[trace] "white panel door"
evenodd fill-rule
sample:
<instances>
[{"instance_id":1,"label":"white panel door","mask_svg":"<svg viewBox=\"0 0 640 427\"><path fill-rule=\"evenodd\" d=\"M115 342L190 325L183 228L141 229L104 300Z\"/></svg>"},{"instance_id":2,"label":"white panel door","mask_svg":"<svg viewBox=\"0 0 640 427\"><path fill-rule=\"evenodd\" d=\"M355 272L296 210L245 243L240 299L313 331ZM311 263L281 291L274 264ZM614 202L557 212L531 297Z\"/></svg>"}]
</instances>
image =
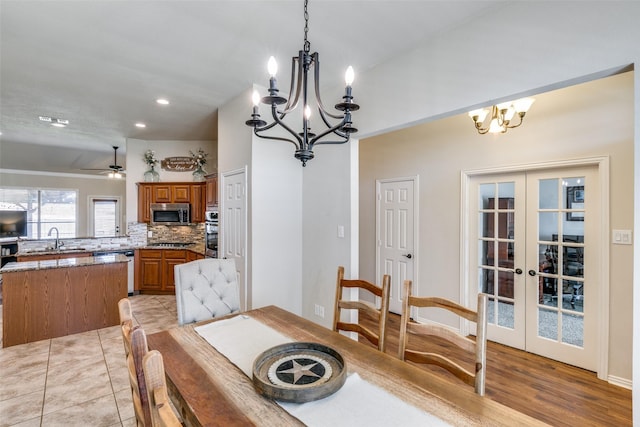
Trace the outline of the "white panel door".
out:
<instances>
[{"instance_id":1,"label":"white panel door","mask_svg":"<svg viewBox=\"0 0 640 427\"><path fill-rule=\"evenodd\" d=\"M379 285L384 274L389 274L391 278L391 286L389 311L400 314L402 309L402 284L406 279L415 281L414 272L414 265L416 261L415 234L417 232L414 193L417 184L415 178L403 178L395 180L383 180L377 181L377 205L376 212L377 258L376 262L377 268L376 280ZM413 292L417 294L417 288Z\"/></svg>"},{"instance_id":2,"label":"white panel door","mask_svg":"<svg viewBox=\"0 0 640 427\"><path fill-rule=\"evenodd\" d=\"M223 258L234 259L236 264L240 289L240 301L242 310L250 310L250 291L246 273L246 240L247 236L246 193L246 171L243 169L222 174L221 217L220 229L222 246L221 251Z\"/></svg>"}]
</instances>

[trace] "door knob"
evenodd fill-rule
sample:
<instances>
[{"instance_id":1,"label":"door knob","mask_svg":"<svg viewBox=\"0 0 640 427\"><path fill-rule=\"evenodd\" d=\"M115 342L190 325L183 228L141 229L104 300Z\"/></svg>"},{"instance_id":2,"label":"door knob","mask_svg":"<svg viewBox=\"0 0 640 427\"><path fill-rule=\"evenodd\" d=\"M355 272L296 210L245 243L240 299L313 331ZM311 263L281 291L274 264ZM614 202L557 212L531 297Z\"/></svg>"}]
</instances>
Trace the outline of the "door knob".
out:
<instances>
[{"instance_id":1,"label":"door knob","mask_svg":"<svg viewBox=\"0 0 640 427\"><path fill-rule=\"evenodd\" d=\"M412 255L410 254L407 254L403 255L403 256L409 259L413 258L412 257Z\"/></svg>"},{"instance_id":2,"label":"door knob","mask_svg":"<svg viewBox=\"0 0 640 427\"><path fill-rule=\"evenodd\" d=\"M534 270L529 270L528 273L530 276L534 276L536 275L536 271Z\"/></svg>"},{"instance_id":3,"label":"door knob","mask_svg":"<svg viewBox=\"0 0 640 427\"><path fill-rule=\"evenodd\" d=\"M515 268L515 273L519 275L523 273L523 270L519 268L517 268L516 270Z\"/></svg>"}]
</instances>

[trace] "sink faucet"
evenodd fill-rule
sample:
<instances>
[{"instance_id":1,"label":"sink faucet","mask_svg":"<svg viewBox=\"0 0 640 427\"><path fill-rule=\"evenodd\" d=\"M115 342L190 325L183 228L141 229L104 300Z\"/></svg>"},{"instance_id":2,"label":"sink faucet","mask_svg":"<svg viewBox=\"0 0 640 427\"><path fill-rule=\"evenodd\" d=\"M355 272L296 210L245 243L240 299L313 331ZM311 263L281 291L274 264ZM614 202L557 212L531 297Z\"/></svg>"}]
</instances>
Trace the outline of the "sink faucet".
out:
<instances>
[{"instance_id":1,"label":"sink faucet","mask_svg":"<svg viewBox=\"0 0 640 427\"><path fill-rule=\"evenodd\" d=\"M59 238L59 229L58 231L57 227L53 227L49 230L48 235L49 236L51 236L53 231L55 230L56 234L55 243L54 249L58 250L60 245Z\"/></svg>"}]
</instances>

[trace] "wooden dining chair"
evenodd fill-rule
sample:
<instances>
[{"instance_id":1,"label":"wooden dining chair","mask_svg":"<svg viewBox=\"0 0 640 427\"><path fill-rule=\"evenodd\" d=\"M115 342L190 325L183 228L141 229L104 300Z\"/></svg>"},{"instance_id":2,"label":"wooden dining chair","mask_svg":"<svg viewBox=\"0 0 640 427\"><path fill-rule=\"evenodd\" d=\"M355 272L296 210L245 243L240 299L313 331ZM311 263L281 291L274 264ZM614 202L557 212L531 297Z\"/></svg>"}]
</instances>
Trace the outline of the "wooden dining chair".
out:
<instances>
[{"instance_id":1,"label":"wooden dining chair","mask_svg":"<svg viewBox=\"0 0 640 427\"><path fill-rule=\"evenodd\" d=\"M417 363L432 364L439 366L447 370L466 383L474 387L477 394L483 396L485 391L486 364L487 294L478 294L477 312L449 300L436 297L417 297L411 295L412 281L405 280L403 288L403 296L398 355L401 360L410 361ZM432 307L444 309L477 324L475 340L470 338L442 325L417 323L410 318L412 307ZM432 352L428 352L408 348L408 339L410 334L439 337L452 343L471 354L475 361L475 367L473 372L464 368L458 363L443 355Z\"/></svg>"},{"instance_id":2,"label":"wooden dining chair","mask_svg":"<svg viewBox=\"0 0 640 427\"><path fill-rule=\"evenodd\" d=\"M333 331L345 331L356 332L364 337L373 344L377 346L380 351L384 352L386 347L386 327L388 315L388 311L390 287L390 275L384 275L382 282L382 286L378 286L367 281L356 279L344 279L344 267L339 266L338 269L334 310ZM342 310L362 310L378 321L378 330L375 332L368 328L360 324L341 321L341 314ZM348 300L343 299L343 289L353 289L364 290L374 297L380 299L380 307L378 308L375 303L360 299L356 301Z\"/></svg>"},{"instance_id":3,"label":"wooden dining chair","mask_svg":"<svg viewBox=\"0 0 640 427\"><path fill-rule=\"evenodd\" d=\"M145 333L143 329L136 326L131 330L130 335L131 340L130 345L130 351L127 357L127 364L135 414L138 426L151 426L151 415L143 369L143 358L148 352L148 347ZM124 333L125 324L121 325Z\"/></svg>"},{"instance_id":4,"label":"wooden dining chair","mask_svg":"<svg viewBox=\"0 0 640 427\"><path fill-rule=\"evenodd\" d=\"M176 427L182 425L179 419L173 410L170 404L167 389L163 360L161 353L156 350L152 350L144 356L143 364L144 366L144 375L146 383L148 400L151 414L151 425L154 427Z\"/></svg>"},{"instance_id":5,"label":"wooden dining chair","mask_svg":"<svg viewBox=\"0 0 640 427\"><path fill-rule=\"evenodd\" d=\"M125 348L125 357L129 356L130 350L130 340L131 342L130 334L133 327L133 318L131 306L129 298L121 298L118 303L119 318L122 331L124 350Z\"/></svg>"}]
</instances>

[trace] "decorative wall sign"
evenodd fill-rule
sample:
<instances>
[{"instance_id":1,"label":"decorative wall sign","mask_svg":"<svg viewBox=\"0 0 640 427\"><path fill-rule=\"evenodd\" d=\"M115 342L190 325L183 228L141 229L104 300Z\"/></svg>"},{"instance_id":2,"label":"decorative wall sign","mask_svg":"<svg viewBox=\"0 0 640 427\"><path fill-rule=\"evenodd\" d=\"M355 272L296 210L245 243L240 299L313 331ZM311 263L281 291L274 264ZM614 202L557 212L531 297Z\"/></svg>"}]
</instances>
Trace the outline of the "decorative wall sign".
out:
<instances>
[{"instance_id":1,"label":"decorative wall sign","mask_svg":"<svg viewBox=\"0 0 640 427\"><path fill-rule=\"evenodd\" d=\"M162 169L169 171L181 172L192 171L196 170L196 163L192 157L186 156L179 156L175 157L168 157L160 161Z\"/></svg>"},{"instance_id":2,"label":"decorative wall sign","mask_svg":"<svg viewBox=\"0 0 640 427\"><path fill-rule=\"evenodd\" d=\"M323 398L335 392L342 387L346 379L346 368L344 360L338 352L331 348L318 343L294 342L276 346L263 352L255 359L253 369L253 381L255 389L262 394L273 399L292 402L307 402Z\"/></svg>"}]
</instances>

